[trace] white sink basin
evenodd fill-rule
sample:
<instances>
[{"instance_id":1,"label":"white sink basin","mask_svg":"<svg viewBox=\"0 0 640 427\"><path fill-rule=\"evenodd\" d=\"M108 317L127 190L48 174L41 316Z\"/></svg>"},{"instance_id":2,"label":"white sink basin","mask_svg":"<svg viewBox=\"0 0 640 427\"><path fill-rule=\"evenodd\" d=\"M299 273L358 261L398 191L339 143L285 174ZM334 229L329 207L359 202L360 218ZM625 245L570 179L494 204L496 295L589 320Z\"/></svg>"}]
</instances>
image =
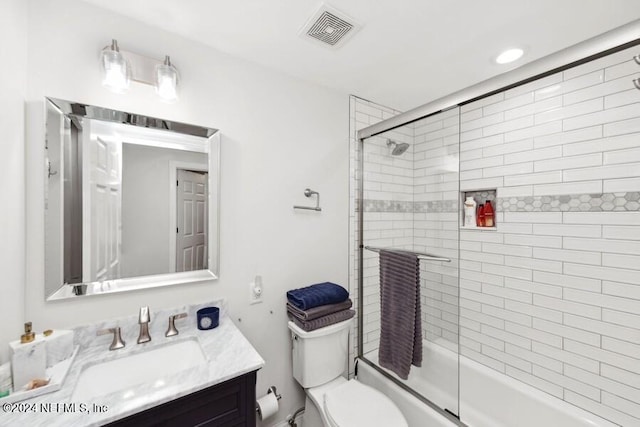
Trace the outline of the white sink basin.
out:
<instances>
[{"instance_id":1,"label":"white sink basin","mask_svg":"<svg viewBox=\"0 0 640 427\"><path fill-rule=\"evenodd\" d=\"M146 351L88 366L81 373L76 384L71 401L81 401L88 400L115 392L124 391L139 385L148 383L156 387L164 386L163 377L205 364L207 360L199 343L195 340L184 340L150 349Z\"/></svg>"}]
</instances>

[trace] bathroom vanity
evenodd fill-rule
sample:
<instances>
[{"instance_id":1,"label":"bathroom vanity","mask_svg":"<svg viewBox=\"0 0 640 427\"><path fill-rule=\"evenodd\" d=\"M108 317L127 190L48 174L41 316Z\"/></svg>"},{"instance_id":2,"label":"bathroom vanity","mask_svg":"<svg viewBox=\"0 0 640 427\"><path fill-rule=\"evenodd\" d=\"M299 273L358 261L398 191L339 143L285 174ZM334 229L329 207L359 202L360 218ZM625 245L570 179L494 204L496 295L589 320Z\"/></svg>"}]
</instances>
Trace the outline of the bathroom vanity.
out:
<instances>
[{"instance_id":1,"label":"bathroom vanity","mask_svg":"<svg viewBox=\"0 0 640 427\"><path fill-rule=\"evenodd\" d=\"M227 315L224 300L209 303L186 306L152 312L149 327L151 342L136 344L139 331L138 316L134 315L75 328L75 344L81 346L59 391L12 404L11 410L0 413L0 426L90 427L106 425L121 426L255 426L255 395L256 373L265 362ZM199 330L196 326L196 311L207 306L221 307L219 327L209 330ZM125 348L109 351L112 335L97 336L96 331L120 326ZM165 337L169 316L185 312L188 316L175 322L179 335Z\"/></svg>"}]
</instances>

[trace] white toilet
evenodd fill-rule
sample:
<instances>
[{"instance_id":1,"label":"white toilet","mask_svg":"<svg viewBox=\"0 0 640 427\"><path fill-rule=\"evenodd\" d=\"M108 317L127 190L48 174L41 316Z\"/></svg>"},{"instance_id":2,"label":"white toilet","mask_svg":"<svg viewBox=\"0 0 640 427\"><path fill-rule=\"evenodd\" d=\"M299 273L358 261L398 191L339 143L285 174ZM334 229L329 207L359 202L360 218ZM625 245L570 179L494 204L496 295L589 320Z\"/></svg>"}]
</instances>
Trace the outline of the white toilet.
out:
<instances>
[{"instance_id":1,"label":"white toilet","mask_svg":"<svg viewBox=\"0 0 640 427\"><path fill-rule=\"evenodd\" d=\"M292 333L293 347L293 375L306 391L305 411L303 422L303 427L407 427L408 425L403 415L393 402L382 393L356 380L348 380L341 376L345 373L348 357L348 338L352 319L309 332L303 330L290 321L288 326Z\"/></svg>"}]
</instances>

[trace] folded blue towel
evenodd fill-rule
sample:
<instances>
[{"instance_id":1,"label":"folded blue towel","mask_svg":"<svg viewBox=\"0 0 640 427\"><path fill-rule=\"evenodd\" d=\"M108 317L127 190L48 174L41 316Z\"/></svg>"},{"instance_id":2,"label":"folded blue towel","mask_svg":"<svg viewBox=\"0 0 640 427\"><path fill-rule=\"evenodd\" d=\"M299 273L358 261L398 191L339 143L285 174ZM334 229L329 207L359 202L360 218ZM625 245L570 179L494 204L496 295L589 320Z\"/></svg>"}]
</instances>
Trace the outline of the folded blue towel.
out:
<instances>
[{"instance_id":1,"label":"folded blue towel","mask_svg":"<svg viewBox=\"0 0 640 427\"><path fill-rule=\"evenodd\" d=\"M342 302L348 299L349 295L348 291L336 284L328 282L316 284L307 287L291 290L287 292L288 301L299 309L304 310L327 304L334 304Z\"/></svg>"}]
</instances>

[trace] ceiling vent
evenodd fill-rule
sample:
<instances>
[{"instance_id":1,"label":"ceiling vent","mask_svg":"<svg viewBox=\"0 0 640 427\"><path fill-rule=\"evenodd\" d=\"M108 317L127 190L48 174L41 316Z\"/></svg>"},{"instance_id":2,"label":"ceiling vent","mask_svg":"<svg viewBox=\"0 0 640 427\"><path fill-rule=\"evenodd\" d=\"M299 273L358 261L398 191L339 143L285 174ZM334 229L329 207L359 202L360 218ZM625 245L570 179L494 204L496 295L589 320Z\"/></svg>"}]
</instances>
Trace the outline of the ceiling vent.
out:
<instances>
[{"instance_id":1,"label":"ceiling vent","mask_svg":"<svg viewBox=\"0 0 640 427\"><path fill-rule=\"evenodd\" d=\"M299 34L305 38L309 38L331 48L337 48L341 46L358 31L360 26L352 19L343 13L330 6L323 3L300 31Z\"/></svg>"}]
</instances>

